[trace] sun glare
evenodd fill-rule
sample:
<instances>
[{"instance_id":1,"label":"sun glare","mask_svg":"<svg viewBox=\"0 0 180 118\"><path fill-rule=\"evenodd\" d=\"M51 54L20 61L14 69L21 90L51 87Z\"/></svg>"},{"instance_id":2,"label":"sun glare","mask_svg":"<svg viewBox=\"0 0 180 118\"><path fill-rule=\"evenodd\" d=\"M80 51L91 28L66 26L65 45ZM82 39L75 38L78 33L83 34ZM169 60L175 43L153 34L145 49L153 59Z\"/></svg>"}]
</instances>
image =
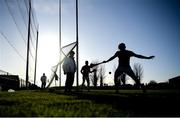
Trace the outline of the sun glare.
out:
<instances>
[{"instance_id":1,"label":"sun glare","mask_svg":"<svg viewBox=\"0 0 180 118\"><path fill-rule=\"evenodd\" d=\"M38 57L37 74L37 82L39 86L41 84L40 79L40 78L44 72L46 74L47 78L49 78L51 74L52 73L51 68L58 63L59 55L59 42L58 35L54 33L50 32L43 34L41 34L41 39L39 43L38 53Z\"/></svg>"}]
</instances>

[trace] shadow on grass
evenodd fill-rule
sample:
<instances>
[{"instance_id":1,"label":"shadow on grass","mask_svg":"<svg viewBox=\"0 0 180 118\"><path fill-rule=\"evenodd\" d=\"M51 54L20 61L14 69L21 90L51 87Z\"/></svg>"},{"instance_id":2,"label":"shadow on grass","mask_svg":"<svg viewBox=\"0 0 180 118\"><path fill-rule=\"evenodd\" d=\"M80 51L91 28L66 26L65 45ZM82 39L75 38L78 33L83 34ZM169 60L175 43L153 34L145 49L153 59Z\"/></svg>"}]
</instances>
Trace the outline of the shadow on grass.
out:
<instances>
[{"instance_id":1,"label":"shadow on grass","mask_svg":"<svg viewBox=\"0 0 180 118\"><path fill-rule=\"evenodd\" d=\"M67 94L65 95L76 96L80 99L86 99L94 101L96 103L109 104L113 105L111 106L118 111L122 112L122 110L125 114L129 114L129 116L147 116L154 117L152 116L160 117L167 116L169 117L180 116L180 111L178 108L180 105L180 101L179 103L180 97L179 92L160 92L142 93L143 92L135 93L118 93L120 94L111 93L100 91L93 91L89 92L75 92ZM64 94L64 93L56 91L57 94Z\"/></svg>"}]
</instances>

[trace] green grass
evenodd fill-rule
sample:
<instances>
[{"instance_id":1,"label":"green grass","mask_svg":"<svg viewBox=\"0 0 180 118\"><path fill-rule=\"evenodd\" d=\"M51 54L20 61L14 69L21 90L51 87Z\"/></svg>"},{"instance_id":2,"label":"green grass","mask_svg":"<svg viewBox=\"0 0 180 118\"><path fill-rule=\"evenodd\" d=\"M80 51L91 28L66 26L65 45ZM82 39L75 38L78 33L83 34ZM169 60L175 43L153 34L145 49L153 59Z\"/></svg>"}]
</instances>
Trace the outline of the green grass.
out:
<instances>
[{"instance_id":1,"label":"green grass","mask_svg":"<svg viewBox=\"0 0 180 118\"><path fill-rule=\"evenodd\" d=\"M19 91L12 93L4 92L0 92L0 116L27 116L32 117L34 116L43 117L66 116L124 116L125 114L118 111L111 106L113 105L107 104L99 104L94 102L90 100L86 100L78 99L76 96L60 95L53 93L37 91Z\"/></svg>"},{"instance_id":2,"label":"green grass","mask_svg":"<svg viewBox=\"0 0 180 118\"><path fill-rule=\"evenodd\" d=\"M18 91L10 93L6 92L0 92L0 117L4 116L5 117L21 117L19 116L28 117L70 117L100 117L119 116L117 117L124 116L122 117L135 116L137 117L142 116L146 117L149 116L162 116L160 117L169 116L180 116L179 108L178 110L179 104L180 94L179 90L147 90L146 93L143 93L142 90L120 90L118 94L115 93L115 90L92 90L88 93L86 89L82 92L73 92L73 94L64 94L62 90L56 90L49 92L45 90L43 91L29 91L31 90L23 91Z\"/></svg>"}]
</instances>

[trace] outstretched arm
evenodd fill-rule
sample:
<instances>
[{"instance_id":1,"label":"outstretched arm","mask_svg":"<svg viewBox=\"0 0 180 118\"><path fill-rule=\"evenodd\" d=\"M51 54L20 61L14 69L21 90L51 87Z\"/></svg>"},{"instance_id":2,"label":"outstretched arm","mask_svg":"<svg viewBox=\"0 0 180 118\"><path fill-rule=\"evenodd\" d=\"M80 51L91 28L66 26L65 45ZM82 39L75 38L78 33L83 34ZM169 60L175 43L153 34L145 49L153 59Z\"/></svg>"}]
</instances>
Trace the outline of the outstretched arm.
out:
<instances>
[{"instance_id":1,"label":"outstretched arm","mask_svg":"<svg viewBox=\"0 0 180 118\"><path fill-rule=\"evenodd\" d=\"M106 63L116 58L118 55L116 52L115 55L114 55L106 61L103 61L103 63Z\"/></svg>"},{"instance_id":2,"label":"outstretched arm","mask_svg":"<svg viewBox=\"0 0 180 118\"><path fill-rule=\"evenodd\" d=\"M156 56L147 56L149 57L145 56L136 54L134 54L135 57L143 59L152 59Z\"/></svg>"}]
</instances>

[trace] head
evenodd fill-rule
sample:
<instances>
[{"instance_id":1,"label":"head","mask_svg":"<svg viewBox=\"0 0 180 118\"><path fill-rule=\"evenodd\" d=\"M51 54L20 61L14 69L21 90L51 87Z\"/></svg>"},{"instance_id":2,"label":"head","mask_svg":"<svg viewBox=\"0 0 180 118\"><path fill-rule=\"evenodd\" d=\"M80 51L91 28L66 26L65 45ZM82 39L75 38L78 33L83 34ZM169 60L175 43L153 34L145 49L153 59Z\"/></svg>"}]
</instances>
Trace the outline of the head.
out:
<instances>
[{"instance_id":1,"label":"head","mask_svg":"<svg viewBox=\"0 0 180 118\"><path fill-rule=\"evenodd\" d=\"M88 65L88 61L85 61L85 64Z\"/></svg>"},{"instance_id":2,"label":"head","mask_svg":"<svg viewBox=\"0 0 180 118\"><path fill-rule=\"evenodd\" d=\"M73 57L75 53L74 51L70 51L69 55L70 53L70 57Z\"/></svg>"},{"instance_id":3,"label":"head","mask_svg":"<svg viewBox=\"0 0 180 118\"><path fill-rule=\"evenodd\" d=\"M43 76L45 76L45 73L43 73Z\"/></svg>"},{"instance_id":4,"label":"head","mask_svg":"<svg viewBox=\"0 0 180 118\"><path fill-rule=\"evenodd\" d=\"M125 44L124 43L120 43L118 47L120 50L125 50L126 48Z\"/></svg>"}]
</instances>

